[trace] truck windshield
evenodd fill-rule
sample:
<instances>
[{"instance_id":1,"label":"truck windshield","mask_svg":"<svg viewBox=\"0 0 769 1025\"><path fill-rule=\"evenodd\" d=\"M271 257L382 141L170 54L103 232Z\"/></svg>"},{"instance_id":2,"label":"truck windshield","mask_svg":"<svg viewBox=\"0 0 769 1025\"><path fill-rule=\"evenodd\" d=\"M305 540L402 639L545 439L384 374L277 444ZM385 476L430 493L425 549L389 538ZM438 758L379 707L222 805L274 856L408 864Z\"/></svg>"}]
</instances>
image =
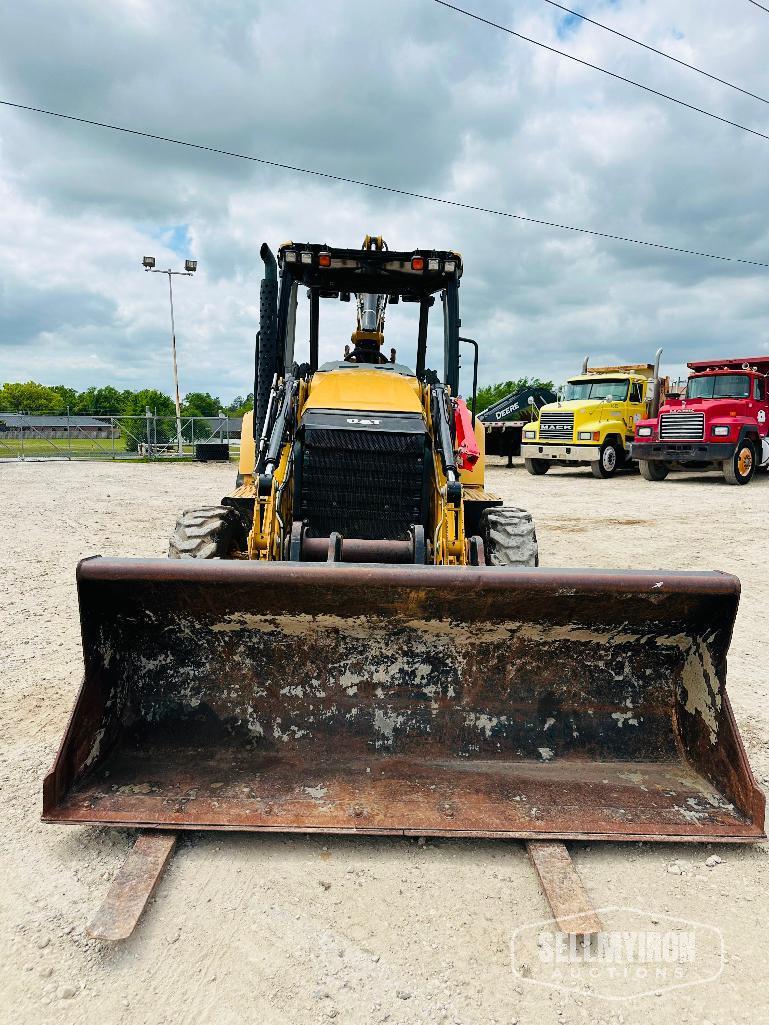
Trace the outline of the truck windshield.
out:
<instances>
[{"instance_id":1,"label":"truck windshield","mask_svg":"<svg viewBox=\"0 0 769 1025\"><path fill-rule=\"evenodd\" d=\"M628 380L595 379L597 380L588 380L568 381L565 390L565 400L602 400L623 401L627 396Z\"/></svg>"},{"instance_id":2,"label":"truck windshield","mask_svg":"<svg viewBox=\"0 0 769 1025\"><path fill-rule=\"evenodd\" d=\"M748 398L750 394L750 379L748 375L742 374L720 374L690 377L688 381L686 395L687 399L700 398Z\"/></svg>"}]
</instances>

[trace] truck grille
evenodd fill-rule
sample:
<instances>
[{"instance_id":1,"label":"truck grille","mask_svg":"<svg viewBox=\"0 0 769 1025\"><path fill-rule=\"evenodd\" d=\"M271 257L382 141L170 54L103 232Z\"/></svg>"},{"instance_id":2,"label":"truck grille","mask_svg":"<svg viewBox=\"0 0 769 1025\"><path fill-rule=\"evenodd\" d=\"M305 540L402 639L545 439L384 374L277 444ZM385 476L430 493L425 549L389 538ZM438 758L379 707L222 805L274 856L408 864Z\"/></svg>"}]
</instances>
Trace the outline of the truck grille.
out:
<instances>
[{"instance_id":1,"label":"truck grille","mask_svg":"<svg viewBox=\"0 0 769 1025\"><path fill-rule=\"evenodd\" d=\"M541 441L554 440L562 440L573 441L574 429L574 414L570 412L543 412L540 417L539 426L539 437Z\"/></svg>"},{"instance_id":2,"label":"truck grille","mask_svg":"<svg viewBox=\"0 0 769 1025\"><path fill-rule=\"evenodd\" d=\"M660 418L660 429L659 434L660 440L682 440L691 441L704 439L704 413L676 413L674 414L662 414Z\"/></svg>"}]
</instances>

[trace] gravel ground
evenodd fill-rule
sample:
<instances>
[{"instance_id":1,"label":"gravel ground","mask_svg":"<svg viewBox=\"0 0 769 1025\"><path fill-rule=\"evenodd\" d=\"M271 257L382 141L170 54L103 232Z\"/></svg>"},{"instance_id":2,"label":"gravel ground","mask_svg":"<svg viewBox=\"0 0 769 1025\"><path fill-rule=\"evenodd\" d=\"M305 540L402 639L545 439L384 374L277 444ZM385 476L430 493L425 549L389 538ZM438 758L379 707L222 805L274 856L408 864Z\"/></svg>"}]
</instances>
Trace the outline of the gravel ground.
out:
<instances>
[{"instance_id":1,"label":"gravel ground","mask_svg":"<svg viewBox=\"0 0 769 1025\"><path fill-rule=\"evenodd\" d=\"M135 936L113 949L88 939L83 930L132 844L132 831L41 825L41 789L78 689L81 668L74 571L78 559L88 554L162 556L178 509L217 500L233 485L230 466L29 463L0 465L0 567L5 584L0 619L2 646L0 805L3 817L0 850L6 877L0 901L0 1021L11 1023L86 1023L90 1025L269 1022L516 1023L608 1022L755 1023L769 1021L769 897L769 845L718 848L721 863L705 866L714 847L623 844L572 845L573 857L596 907L633 907L720 927L724 940L723 971L714 982L621 1002L534 985L511 971L510 938L516 928L549 915L522 846L516 843L371 839L204 834L185 836ZM769 737L766 530L769 478L761 476L749 488L730 488L716 475L678 475L656 486L633 474L602 483L583 470L552 471L541 479L495 464L486 485L536 515L542 565L727 570L742 578L743 598L729 664L729 693L758 781L769 783ZM629 992L619 980L614 995Z\"/></svg>"}]
</instances>

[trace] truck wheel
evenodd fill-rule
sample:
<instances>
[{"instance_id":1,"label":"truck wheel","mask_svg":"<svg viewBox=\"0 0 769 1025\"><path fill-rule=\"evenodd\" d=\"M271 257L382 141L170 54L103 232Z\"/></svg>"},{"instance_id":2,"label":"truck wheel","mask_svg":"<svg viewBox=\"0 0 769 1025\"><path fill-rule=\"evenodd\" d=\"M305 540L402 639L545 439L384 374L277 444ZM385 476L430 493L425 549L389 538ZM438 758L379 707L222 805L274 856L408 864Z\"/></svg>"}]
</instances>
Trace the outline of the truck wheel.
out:
<instances>
[{"instance_id":1,"label":"truck wheel","mask_svg":"<svg viewBox=\"0 0 769 1025\"><path fill-rule=\"evenodd\" d=\"M536 567L538 563L538 545L534 524L530 513L523 509L507 507L495 507L485 511L480 518L480 531L484 544L486 565L494 566Z\"/></svg>"},{"instance_id":2,"label":"truck wheel","mask_svg":"<svg viewBox=\"0 0 769 1025\"><path fill-rule=\"evenodd\" d=\"M755 472L756 466L755 450L751 441L746 439L738 443L733 456L722 462L723 475L727 483L734 485L743 485L750 482Z\"/></svg>"},{"instance_id":3,"label":"truck wheel","mask_svg":"<svg viewBox=\"0 0 769 1025\"><path fill-rule=\"evenodd\" d=\"M624 454L620 447L612 440L607 440L601 447L598 460L590 463L591 470L594 477L604 479L614 476L624 461Z\"/></svg>"},{"instance_id":4,"label":"truck wheel","mask_svg":"<svg viewBox=\"0 0 769 1025\"><path fill-rule=\"evenodd\" d=\"M543 475L547 473L551 465L550 461L538 459L526 458L524 460L525 467L528 472L533 475Z\"/></svg>"},{"instance_id":5,"label":"truck wheel","mask_svg":"<svg viewBox=\"0 0 769 1025\"><path fill-rule=\"evenodd\" d=\"M188 510L182 513L170 538L168 556L172 559L217 559L227 558L234 547L240 547L237 542L241 540L242 526L235 510L231 507L211 506L198 509Z\"/></svg>"},{"instance_id":6,"label":"truck wheel","mask_svg":"<svg viewBox=\"0 0 769 1025\"><path fill-rule=\"evenodd\" d=\"M664 462L649 460L640 460L639 463L641 475L648 481L661 481L666 479L670 471L668 465Z\"/></svg>"}]
</instances>

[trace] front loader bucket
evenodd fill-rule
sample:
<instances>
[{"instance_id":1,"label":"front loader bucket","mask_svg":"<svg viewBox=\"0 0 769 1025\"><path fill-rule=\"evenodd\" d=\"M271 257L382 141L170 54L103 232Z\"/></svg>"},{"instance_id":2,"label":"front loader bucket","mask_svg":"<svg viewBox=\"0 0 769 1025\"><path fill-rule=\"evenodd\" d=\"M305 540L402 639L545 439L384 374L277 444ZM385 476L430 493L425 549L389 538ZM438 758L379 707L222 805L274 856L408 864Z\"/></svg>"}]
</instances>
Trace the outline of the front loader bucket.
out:
<instances>
[{"instance_id":1,"label":"front loader bucket","mask_svg":"<svg viewBox=\"0 0 769 1025\"><path fill-rule=\"evenodd\" d=\"M748 764L725 691L726 655L738 604L739 582L722 574L563 571L202 561L91 559L77 568L85 665L85 681L53 769L44 783L45 821L177 828L494 837L715 841L751 841L763 837L764 802Z\"/></svg>"}]
</instances>

